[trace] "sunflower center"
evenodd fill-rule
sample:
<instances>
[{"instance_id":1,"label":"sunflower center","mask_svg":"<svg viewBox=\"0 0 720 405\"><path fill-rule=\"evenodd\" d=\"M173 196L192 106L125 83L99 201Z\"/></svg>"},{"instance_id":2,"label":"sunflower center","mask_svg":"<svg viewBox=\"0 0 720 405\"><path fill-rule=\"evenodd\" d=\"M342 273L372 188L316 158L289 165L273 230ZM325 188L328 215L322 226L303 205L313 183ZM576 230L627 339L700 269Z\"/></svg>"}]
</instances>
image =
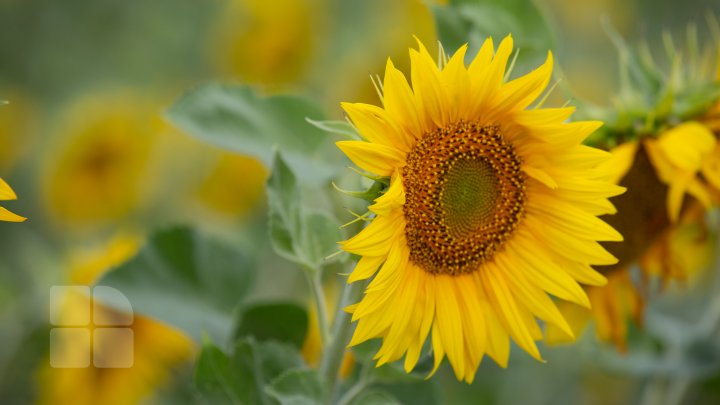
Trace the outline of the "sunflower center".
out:
<instances>
[{"instance_id":1,"label":"sunflower center","mask_svg":"<svg viewBox=\"0 0 720 405\"><path fill-rule=\"evenodd\" d=\"M524 212L525 192L525 177L521 168L521 162L512 145L505 141L497 126L485 126L461 121L425 134L407 155L407 163L402 173L406 197L404 212L407 221L406 234L410 252L410 260L430 273L457 275L474 271L484 262L489 261L514 231Z\"/></svg>"}]
</instances>

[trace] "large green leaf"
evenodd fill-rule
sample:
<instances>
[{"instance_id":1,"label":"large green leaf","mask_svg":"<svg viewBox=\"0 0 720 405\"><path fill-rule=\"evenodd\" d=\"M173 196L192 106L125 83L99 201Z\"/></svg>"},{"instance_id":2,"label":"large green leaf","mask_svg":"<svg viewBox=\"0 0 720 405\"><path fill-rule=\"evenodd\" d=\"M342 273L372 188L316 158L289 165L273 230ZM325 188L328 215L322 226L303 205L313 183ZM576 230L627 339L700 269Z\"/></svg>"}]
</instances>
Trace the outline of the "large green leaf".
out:
<instances>
[{"instance_id":1,"label":"large green leaf","mask_svg":"<svg viewBox=\"0 0 720 405\"><path fill-rule=\"evenodd\" d=\"M251 336L261 341L273 340L290 344L299 349L302 345L306 337L308 325L308 318L307 311L299 305L291 303L266 303L262 304L255 304L244 309L242 313L236 334L237 338Z\"/></svg>"},{"instance_id":2,"label":"large green leaf","mask_svg":"<svg viewBox=\"0 0 720 405\"><path fill-rule=\"evenodd\" d=\"M289 370L281 375L265 388L266 393L282 405L321 405L325 395L325 387L316 370L305 369L299 369Z\"/></svg>"},{"instance_id":3,"label":"large green leaf","mask_svg":"<svg viewBox=\"0 0 720 405\"><path fill-rule=\"evenodd\" d=\"M157 232L150 237L147 243L136 257L107 274L97 284L112 287L126 296L135 311L163 321L177 327L199 341L204 332L219 342L227 342L232 333L236 309L252 284L255 267L241 251L227 244L186 228L176 228ZM122 302L108 304L122 305Z\"/></svg>"},{"instance_id":4,"label":"large green leaf","mask_svg":"<svg viewBox=\"0 0 720 405\"><path fill-rule=\"evenodd\" d=\"M267 404L271 402L265 391L265 386L288 370L305 366L297 351L292 347L275 342L257 342L253 339L244 339L236 342L233 349L229 355L211 343L205 344L199 358L195 374L195 385L207 403L258 404Z\"/></svg>"},{"instance_id":5,"label":"large green leaf","mask_svg":"<svg viewBox=\"0 0 720 405\"><path fill-rule=\"evenodd\" d=\"M541 11L534 0L450 0L447 5L433 5L432 9L435 20L440 41L448 52L453 52L464 43L470 43L471 55L478 50L483 41L489 36L493 37L497 46L498 41L512 33L516 48L522 49L518 59L534 63L537 58L544 57L548 50L552 48L554 36Z\"/></svg>"},{"instance_id":6,"label":"large green leaf","mask_svg":"<svg viewBox=\"0 0 720 405\"><path fill-rule=\"evenodd\" d=\"M320 268L325 262L325 258L337 250L336 242L342 240L342 234L336 221L326 213L307 211L302 204L302 198L296 177L291 168L286 164L282 155L278 153L274 161L272 173L266 184L270 216L270 234L273 246L278 254L307 268L315 270Z\"/></svg>"},{"instance_id":7,"label":"large green leaf","mask_svg":"<svg viewBox=\"0 0 720 405\"><path fill-rule=\"evenodd\" d=\"M366 390L361 393L350 402L351 405L402 405L402 403L400 402L391 395L381 390L375 389L369 389L371 390Z\"/></svg>"},{"instance_id":8,"label":"large green leaf","mask_svg":"<svg viewBox=\"0 0 720 405\"><path fill-rule=\"evenodd\" d=\"M320 108L314 103L304 98L292 96L259 96L253 88L243 85L230 85L210 84L188 91L168 110L168 116L173 123L199 140L236 152L256 157L269 167L271 163L274 149L282 150L290 166L298 173L302 173L303 181L316 184L328 180L339 167L342 157L323 131L309 124L305 119L322 120L323 114Z\"/></svg>"}]
</instances>

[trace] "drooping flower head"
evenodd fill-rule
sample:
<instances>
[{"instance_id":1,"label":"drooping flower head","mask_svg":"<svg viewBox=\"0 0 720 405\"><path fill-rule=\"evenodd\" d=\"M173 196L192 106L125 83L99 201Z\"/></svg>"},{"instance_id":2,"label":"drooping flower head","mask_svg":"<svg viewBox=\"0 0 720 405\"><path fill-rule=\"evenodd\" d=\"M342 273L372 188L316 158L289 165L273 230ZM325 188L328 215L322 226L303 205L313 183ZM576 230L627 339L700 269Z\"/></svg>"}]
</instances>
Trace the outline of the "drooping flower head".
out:
<instances>
[{"instance_id":1,"label":"drooping flower head","mask_svg":"<svg viewBox=\"0 0 720 405\"><path fill-rule=\"evenodd\" d=\"M512 37L507 36L495 52L492 39L487 39L469 66L465 64L466 45L437 65L422 44L411 52L411 82L388 61L382 86L382 107L364 104L342 104L364 141L342 141L337 144L353 162L366 171L388 178L388 187L369 208L375 217L363 231L341 244L345 251L362 256L347 282L372 278L361 301L349 308L357 324L351 346L376 337L384 340L376 356L379 365L405 357L405 371L413 370L430 335L436 370L446 355L458 379L471 382L485 353L505 367L509 354L509 337L536 359L542 359L535 342L543 337L536 318L555 325L569 335L573 334L548 294L589 307L588 298L578 282L599 286L607 281L589 265L607 265L617 262L597 241L621 241L621 235L596 216L615 212L607 198L621 193L624 189L611 183L597 166L609 157L608 153L579 144L602 124L596 121L566 123L574 108L529 108L545 90L552 72L552 54L542 66L527 75L506 82L506 64L512 51Z\"/></svg>"},{"instance_id":2,"label":"drooping flower head","mask_svg":"<svg viewBox=\"0 0 720 405\"><path fill-rule=\"evenodd\" d=\"M588 286L587 291L592 304L591 312L568 303L561 303L560 309L577 333L581 332L589 319L594 319L596 333L601 340L613 342L621 352L627 349L628 320L642 327L644 310L648 298L672 282L692 282L711 263L717 235L707 220L706 212L720 203L720 78L719 62L720 26L711 14L709 20L714 39L700 49L695 26L688 26L688 42L684 47L667 46L666 66L654 59L646 44L637 49L628 46L618 34L610 32L620 54L621 81L619 90L612 106L583 109L605 119L606 125L589 140L591 145L610 150L613 157L603 164L612 174L609 180L627 188L629 192L611 199L619 213L605 219L625 236L625 244L607 244L608 250L619 259L617 264L596 268L609 279L609 284L601 289ZM549 328L550 341L561 340L560 334ZM666 37L667 44L674 43L669 33ZM648 283L656 278L659 283Z\"/></svg>"}]
</instances>

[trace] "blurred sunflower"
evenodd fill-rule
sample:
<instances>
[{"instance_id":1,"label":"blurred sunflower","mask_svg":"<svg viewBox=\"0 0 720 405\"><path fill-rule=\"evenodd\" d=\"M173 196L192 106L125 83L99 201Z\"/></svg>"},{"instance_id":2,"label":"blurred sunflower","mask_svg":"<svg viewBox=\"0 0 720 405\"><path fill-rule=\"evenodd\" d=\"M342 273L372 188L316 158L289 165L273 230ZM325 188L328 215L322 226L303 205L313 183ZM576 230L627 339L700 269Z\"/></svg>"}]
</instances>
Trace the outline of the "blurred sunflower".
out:
<instances>
[{"instance_id":1,"label":"blurred sunflower","mask_svg":"<svg viewBox=\"0 0 720 405\"><path fill-rule=\"evenodd\" d=\"M221 72L240 77L246 81L279 86L297 81L305 71L311 56L317 36L317 27L321 25L319 19L323 15L317 11L323 6L324 0L281 0L270 2L259 0L234 0L229 2L223 11L210 47L217 67Z\"/></svg>"},{"instance_id":2,"label":"blurred sunflower","mask_svg":"<svg viewBox=\"0 0 720 405\"><path fill-rule=\"evenodd\" d=\"M0 150L0 173L9 173L15 166L25 155L29 151L31 143L35 138L38 116L33 100L24 92L14 89L8 90L4 88L2 98L4 100L8 100L7 104L0 108L0 142L3 146ZM0 100L0 105L4 103Z\"/></svg>"},{"instance_id":3,"label":"blurred sunflower","mask_svg":"<svg viewBox=\"0 0 720 405\"><path fill-rule=\"evenodd\" d=\"M592 312L567 303L560 303L560 309L577 335L592 318L595 322L596 335L602 340L612 342L621 352L627 349L628 320L641 327L651 277L658 277L663 285L671 281L686 282L711 263L715 236L706 222L706 212L720 203L720 133L717 119L720 108L720 72L712 69L718 49L708 48L705 53L691 51L684 65L679 54L670 55L673 68L669 74L664 74L643 47L638 54L631 52L619 38L615 38L624 58L625 79L616 105L609 109L594 111L607 120L607 126L591 141L595 145L608 148L613 144L612 157L604 166L612 173L609 180L628 189L626 193L611 200L617 208L617 214L605 219L625 236L625 243L605 246L619 259L618 264L596 268L610 279L605 288L586 288L592 304ZM550 324L547 339L552 342L566 341L568 337ZM634 282L631 272L635 265L640 272Z\"/></svg>"},{"instance_id":4,"label":"blurred sunflower","mask_svg":"<svg viewBox=\"0 0 720 405\"><path fill-rule=\"evenodd\" d=\"M0 177L0 201L14 200L18 198L15 193L9 185ZM18 222L22 222L27 219L16 214L15 214L3 207L0 207L0 221Z\"/></svg>"},{"instance_id":5,"label":"blurred sunflower","mask_svg":"<svg viewBox=\"0 0 720 405\"><path fill-rule=\"evenodd\" d=\"M258 205L263 196L264 185L268 170L256 159L251 157L233 154L222 154L207 178L202 181L197 190L197 196L201 202L210 208L224 215L239 216L246 214Z\"/></svg>"},{"instance_id":6,"label":"blurred sunflower","mask_svg":"<svg viewBox=\"0 0 720 405\"><path fill-rule=\"evenodd\" d=\"M39 404L136 404L149 398L155 390L168 380L172 369L190 360L194 349L190 339L175 329L153 320L136 315L126 314L93 301L90 297L78 294L65 297L60 315L61 319L72 320L79 311L86 310L92 304L94 320L105 319L104 324L119 324L107 320L132 318L130 322L133 334L133 353L123 353L118 342L102 341L103 346L98 347L99 342L94 342L94 356L115 357L114 362L125 363L127 359L118 359L117 356L133 356L129 359L132 366L128 368L102 368L91 365L85 368L54 368L49 365L41 367L38 377L40 388ZM115 237L105 246L75 252L70 261L70 284L90 285L109 269L120 264L136 253L141 239L135 236L124 234ZM85 356L83 342L64 341L60 347L61 355L66 357Z\"/></svg>"},{"instance_id":7,"label":"blurred sunflower","mask_svg":"<svg viewBox=\"0 0 720 405\"><path fill-rule=\"evenodd\" d=\"M57 146L53 148L43 172L43 188L46 206L52 218L57 222L70 225L85 225L119 220L139 207L150 153L158 134L167 125L162 121L159 109L138 97L126 94L114 94L106 96L98 95L78 101L64 114L57 130Z\"/></svg>"},{"instance_id":8,"label":"blurred sunflower","mask_svg":"<svg viewBox=\"0 0 720 405\"><path fill-rule=\"evenodd\" d=\"M423 45L410 51L412 89L401 72L388 60L382 87L383 108L365 104L343 104L344 109L365 141L338 141L337 146L356 164L390 185L369 209L376 217L358 235L340 244L344 250L362 257L348 279L349 284L374 276L360 302L348 308L357 324L351 346L379 336L384 341L376 356L379 365L405 357L405 371L414 369L427 337L431 333L435 372L446 354L457 378L471 383L485 353L502 366L508 365L509 337L536 359L541 360L535 341L543 338L536 317L573 334L548 294L589 307L589 299L577 282L600 286L607 281L589 265L611 265L618 261L596 241L622 241L622 236L596 216L615 211L607 198L622 193L623 188L604 180L608 175L597 166L608 158L608 153L579 144L602 124L598 122L565 123L574 108L528 108L547 87L553 66L551 53L543 66L524 76L505 83L507 61L512 51L512 37L506 37L495 52L492 39L487 39L470 65L464 63L467 46L461 47L451 58L435 63Z\"/></svg>"}]
</instances>

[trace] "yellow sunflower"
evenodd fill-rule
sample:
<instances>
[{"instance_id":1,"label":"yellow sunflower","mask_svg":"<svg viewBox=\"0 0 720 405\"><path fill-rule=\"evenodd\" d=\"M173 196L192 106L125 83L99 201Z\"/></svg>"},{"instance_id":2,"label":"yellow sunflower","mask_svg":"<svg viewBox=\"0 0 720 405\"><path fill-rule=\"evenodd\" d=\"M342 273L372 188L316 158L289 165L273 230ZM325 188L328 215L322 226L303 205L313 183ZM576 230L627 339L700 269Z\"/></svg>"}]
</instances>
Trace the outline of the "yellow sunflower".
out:
<instances>
[{"instance_id":1,"label":"yellow sunflower","mask_svg":"<svg viewBox=\"0 0 720 405\"><path fill-rule=\"evenodd\" d=\"M509 358L509 337L536 359L542 360L535 341L543 338L536 317L572 335L572 331L548 294L589 307L588 297L577 282L600 286L607 281L589 265L608 265L617 262L597 241L621 241L622 236L596 216L615 212L607 198L622 193L624 189L605 180L609 176L597 168L610 154L579 144L602 124L598 122L566 122L574 108L527 108L544 92L552 73L552 54L541 67L522 77L506 82L506 66L513 47L510 35L502 41L495 53L492 39L487 39L469 66L464 65L467 46L463 46L448 60L436 64L421 42L418 50L410 50L412 87L389 60L383 82L382 107L363 104L343 104L344 109L365 140L337 142L338 147L360 168L389 178L389 187L369 208L375 218L362 232L340 244L344 250L362 257L348 279L349 284L374 276L360 302L348 308L357 324L350 346L376 337L384 340L376 356L379 365L405 357L405 371L414 369L426 340L430 334L435 363L434 374L446 354L457 378L471 383L485 353L504 368Z\"/></svg>"},{"instance_id":2,"label":"yellow sunflower","mask_svg":"<svg viewBox=\"0 0 720 405\"><path fill-rule=\"evenodd\" d=\"M18 198L15 193L9 185L0 177L0 201L14 200ZM18 222L22 222L26 220L26 218L13 213L5 208L0 206L0 221Z\"/></svg>"},{"instance_id":3,"label":"yellow sunflower","mask_svg":"<svg viewBox=\"0 0 720 405\"><path fill-rule=\"evenodd\" d=\"M92 332L96 331L94 323L103 318L105 325L117 323L113 321L131 319L133 350L130 354L122 349L127 343L121 339L95 340L92 354L121 364L127 362L133 364L127 368L111 368L92 366L84 368L53 368L50 363L43 364L38 373L39 393L38 404L114 404L121 405L146 403L156 391L172 378L172 370L190 361L195 350L193 342L184 334L172 327L152 319L119 311L94 300L90 297L78 293L65 295L59 315L62 324L73 324L73 320L85 315L91 306L93 321L87 328ZM142 241L136 235L119 234L108 243L95 247L73 251L70 260L69 282L76 285L91 285L109 269L117 266L136 254ZM68 340L63 342L56 348L64 360L77 364L79 359L87 356L87 342Z\"/></svg>"},{"instance_id":4,"label":"yellow sunflower","mask_svg":"<svg viewBox=\"0 0 720 405\"><path fill-rule=\"evenodd\" d=\"M713 257L714 237L705 220L705 213L712 204L717 203L716 168L718 161L716 140L709 127L692 120L665 131L656 138L646 137L639 141L626 142L611 150L612 157L602 165L610 174L609 181L627 187L628 192L612 200L618 210L617 214L606 220L625 236L625 243L606 246L620 260L614 265L597 268L609 279L608 286L586 288L592 307L591 311L568 302L560 303L559 308L576 334L581 333L592 318L595 322L596 335L600 340L611 342L621 351L627 351L628 320L642 327L649 278L658 277L663 284L672 281L685 282L709 265ZM548 331L548 342L561 343L568 340L559 330L551 325ZM641 277L634 283L631 277L631 269L636 264Z\"/></svg>"}]
</instances>

